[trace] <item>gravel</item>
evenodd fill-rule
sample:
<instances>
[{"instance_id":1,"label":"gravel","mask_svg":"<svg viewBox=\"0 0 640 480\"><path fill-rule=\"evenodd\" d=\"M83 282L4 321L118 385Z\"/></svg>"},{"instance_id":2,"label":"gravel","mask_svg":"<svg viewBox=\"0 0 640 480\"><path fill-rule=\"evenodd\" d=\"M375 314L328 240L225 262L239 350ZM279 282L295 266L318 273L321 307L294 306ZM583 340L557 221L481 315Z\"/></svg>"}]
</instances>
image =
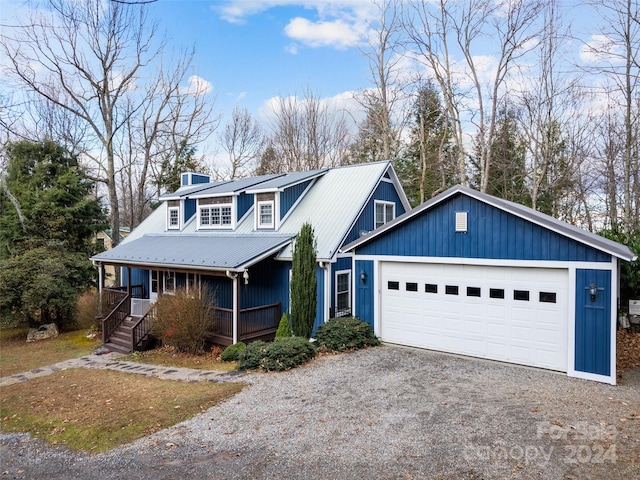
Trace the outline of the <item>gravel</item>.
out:
<instances>
[{"instance_id":1,"label":"gravel","mask_svg":"<svg viewBox=\"0 0 640 480\"><path fill-rule=\"evenodd\" d=\"M387 345L347 354L320 357L305 366L283 373L254 373L242 378L251 384L231 399L188 421L112 451L96 455L74 452L25 435L0 435L0 471L6 478L45 479L235 479L298 478L313 479L394 478L467 479L502 478L529 479L638 478L640 474L640 369L627 370L620 385L612 386L572 378L553 372Z\"/></svg>"}]
</instances>

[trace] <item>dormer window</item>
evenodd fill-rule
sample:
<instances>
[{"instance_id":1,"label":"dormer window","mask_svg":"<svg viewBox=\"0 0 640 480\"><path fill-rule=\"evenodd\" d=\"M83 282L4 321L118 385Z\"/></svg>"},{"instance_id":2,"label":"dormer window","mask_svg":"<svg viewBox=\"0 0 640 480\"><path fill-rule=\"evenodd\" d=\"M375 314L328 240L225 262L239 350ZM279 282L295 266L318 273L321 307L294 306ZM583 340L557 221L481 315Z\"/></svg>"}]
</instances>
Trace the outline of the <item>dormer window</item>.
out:
<instances>
[{"instance_id":1,"label":"dormer window","mask_svg":"<svg viewBox=\"0 0 640 480\"><path fill-rule=\"evenodd\" d=\"M203 229L214 228L233 228L233 203L226 203L231 199L226 197L223 199L200 199L198 209L198 227Z\"/></svg>"},{"instance_id":2,"label":"dormer window","mask_svg":"<svg viewBox=\"0 0 640 480\"><path fill-rule=\"evenodd\" d=\"M375 229L394 219L395 217L395 203L391 202L381 201L375 201Z\"/></svg>"},{"instance_id":3,"label":"dormer window","mask_svg":"<svg viewBox=\"0 0 640 480\"><path fill-rule=\"evenodd\" d=\"M168 205L167 216L167 229L180 229L180 212L179 201L170 201Z\"/></svg>"},{"instance_id":4,"label":"dormer window","mask_svg":"<svg viewBox=\"0 0 640 480\"><path fill-rule=\"evenodd\" d=\"M275 228L274 215L274 201L263 201L258 203L258 228Z\"/></svg>"}]
</instances>

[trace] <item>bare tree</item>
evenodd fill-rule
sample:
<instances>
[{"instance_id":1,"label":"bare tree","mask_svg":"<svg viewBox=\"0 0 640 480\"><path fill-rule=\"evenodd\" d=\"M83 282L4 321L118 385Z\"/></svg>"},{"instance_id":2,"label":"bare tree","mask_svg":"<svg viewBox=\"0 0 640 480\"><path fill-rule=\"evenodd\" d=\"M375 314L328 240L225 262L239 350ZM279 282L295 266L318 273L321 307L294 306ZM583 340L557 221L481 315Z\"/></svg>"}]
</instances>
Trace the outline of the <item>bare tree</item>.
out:
<instances>
[{"instance_id":1,"label":"bare tree","mask_svg":"<svg viewBox=\"0 0 640 480\"><path fill-rule=\"evenodd\" d=\"M263 160L277 158L278 165L260 165L260 172L282 172L324 168L340 164L347 151L349 143L349 133L343 113L331 108L308 88L302 99L295 96L278 97L272 111L271 132L267 140L267 147L273 154L261 156Z\"/></svg>"},{"instance_id":2,"label":"bare tree","mask_svg":"<svg viewBox=\"0 0 640 480\"><path fill-rule=\"evenodd\" d=\"M223 177L232 179L247 176L253 173L257 168L261 150L264 142L262 130L260 126L252 117L246 108L235 107L232 113L232 116L220 136L220 142L223 149L227 152L229 164L228 171L222 174Z\"/></svg>"},{"instance_id":3,"label":"bare tree","mask_svg":"<svg viewBox=\"0 0 640 480\"><path fill-rule=\"evenodd\" d=\"M125 190L131 198L130 221L137 223L146 204L147 174L153 159L167 148L161 139L172 139L173 144L179 144L185 139L206 138L210 108L204 96L190 94L182 83L191 67L191 56L183 56L169 68L162 65L163 43L156 39L156 24L148 19L145 6L118 2L49 0L42 8L36 10L26 22L5 29L0 39L1 47L9 61L7 72L16 87L45 100L57 114L72 122L74 147L89 161L95 179L106 186L115 245L120 231L120 192L118 186L122 174L130 176ZM147 74L151 78L145 86L142 79ZM64 128L51 117L58 131Z\"/></svg>"},{"instance_id":4,"label":"bare tree","mask_svg":"<svg viewBox=\"0 0 640 480\"><path fill-rule=\"evenodd\" d=\"M622 179L622 222L624 230L628 232L640 228L640 149L639 145L640 123L638 86L640 81L640 5L637 0L612 0L605 2L592 2L602 19L601 41L587 44L586 48L594 60L591 70L598 74L605 74L610 81L609 103L621 112L623 145L620 153L623 172ZM608 201L612 206L615 200L612 196Z\"/></svg>"},{"instance_id":5,"label":"bare tree","mask_svg":"<svg viewBox=\"0 0 640 480\"><path fill-rule=\"evenodd\" d=\"M365 123L360 126L362 139L375 135L377 148L369 150L369 155L359 161L371 161L395 159L399 156L401 131L406 115L402 110L404 96L401 78L402 68L401 36L402 32L401 12L399 0L373 0L377 15L375 19L368 23L366 45L359 50L368 59L371 81L375 88L365 89L354 97L367 113Z\"/></svg>"},{"instance_id":6,"label":"bare tree","mask_svg":"<svg viewBox=\"0 0 640 480\"><path fill-rule=\"evenodd\" d=\"M490 176L493 138L496 133L496 125L508 78L514 64L532 48L530 42L536 34L534 27L541 4L536 1L508 0L499 4L491 0L471 0L464 2L441 0L436 4L425 0L409 0L406 12L405 26L411 47L416 51L418 60L429 69L429 73L439 85L452 125L452 132L458 152L458 166L461 183L467 184L467 158L472 159L464 135L466 121L476 126L475 139L477 158L473 162L479 173L479 186L481 191L486 191ZM488 80L481 74L479 60L474 51L476 46L487 41L487 36L496 48L494 66ZM464 71L460 70L454 51L463 57Z\"/></svg>"}]
</instances>

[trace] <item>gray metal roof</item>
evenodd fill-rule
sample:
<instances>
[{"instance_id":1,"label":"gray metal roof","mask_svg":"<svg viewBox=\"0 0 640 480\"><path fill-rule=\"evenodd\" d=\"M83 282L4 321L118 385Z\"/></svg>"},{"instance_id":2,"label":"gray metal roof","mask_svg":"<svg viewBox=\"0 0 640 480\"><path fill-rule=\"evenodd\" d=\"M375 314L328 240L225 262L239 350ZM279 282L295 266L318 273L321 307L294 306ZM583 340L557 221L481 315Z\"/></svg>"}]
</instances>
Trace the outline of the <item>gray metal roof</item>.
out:
<instances>
[{"instance_id":1,"label":"gray metal roof","mask_svg":"<svg viewBox=\"0 0 640 480\"><path fill-rule=\"evenodd\" d=\"M268 175L238 179L211 186L210 187L199 191L189 196L192 198L211 197L212 196L238 193L273 179L283 176L283 174L270 174Z\"/></svg>"},{"instance_id":2,"label":"gray metal roof","mask_svg":"<svg viewBox=\"0 0 640 480\"><path fill-rule=\"evenodd\" d=\"M457 185L436 196L379 228L345 246L342 251L346 252L366 243L403 223L455 195L460 193L476 199L536 224L569 238L607 253L624 260L630 261L635 259L636 255L626 246L590 232L584 230L523 205L492 196L461 185Z\"/></svg>"},{"instance_id":3,"label":"gray metal roof","mask_svg":"<svg viewBox=\"0 0 640 480\"><path fill-rule=\"evenodd\" d=\"M169 200L180 199L196 193L202 190L220 186L229 183L229 181L219 181L215 182L212 182L183 186L174 192L164 194L159 197L159 200Z\"/></svg>"},{"instance_id":4,"label":"gray metal roof","mask_svg":"<svg viewBox=\"0 0 640 480\"><path fill-rule=\"evenodd\" d=\"M318 177L328 170L327 168L315 170L288 173L255 186L255 188L251 188L247 193L257 193L267 191L273 191L280 190L293 185Z\"/></svg>"},{"instance_id":5,"label":"gray metal roof","mask_svg":"<svg viewBox=\"0 0 640 480\"><path fill-rule=\"evenodd\" d=\"M119 245L113 249L106 251L94 256L91 260L117 264L154 266L161 267L177 267L210 270L231 270L247 268L268 256L276 253L291 241L291 236L279 235L256 235L244 236L229 234L225 235L146 235L133 241Z\"/></svg>"}]
</instances>

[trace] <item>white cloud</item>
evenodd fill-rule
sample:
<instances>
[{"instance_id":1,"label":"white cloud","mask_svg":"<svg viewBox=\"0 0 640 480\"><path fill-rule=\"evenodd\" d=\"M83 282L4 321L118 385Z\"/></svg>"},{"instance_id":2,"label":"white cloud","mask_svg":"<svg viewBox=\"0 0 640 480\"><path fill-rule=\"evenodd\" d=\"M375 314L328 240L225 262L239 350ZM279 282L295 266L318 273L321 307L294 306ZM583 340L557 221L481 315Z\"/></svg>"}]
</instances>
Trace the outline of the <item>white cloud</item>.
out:
<instances>
[{"instance_id":1,"label":"white cloud","mask_svg":"<svg viewBox=\"0 0 640 480\"><path fill-rule=\"evenodd\" d=\"M591 37L589 42L581 47L579 55L582 61L586 63L595 63L603 61L608 61L614 63L621 60L621 46L605 35L595 34L590 36Z\"/></svg>"},{"instance_id":2,"label":"white cloud","mask_svg":"<svg viewBox=\"0 0 640 480\"><path fill-rule=\"evenodd\" d=\"M348 24L341 20L312 22L304 18L298 17L291 20L285 28L285 34L289 37L312 47L332 46L341 49L357 44L359 37L353 26Z\"/></svg>"},{"instance_id":3,"label":"white cloud","mask_svg":"<svg viewBox=\"0 0 640 480\"><path fill-rule=\"evenodd\" d=\"M195 75L189 76L188 86L182 88L182 92L192 96L197 97L209 93L213 90L213 85L209 82L201 77Z\"/></svg>"}]
</instances>

